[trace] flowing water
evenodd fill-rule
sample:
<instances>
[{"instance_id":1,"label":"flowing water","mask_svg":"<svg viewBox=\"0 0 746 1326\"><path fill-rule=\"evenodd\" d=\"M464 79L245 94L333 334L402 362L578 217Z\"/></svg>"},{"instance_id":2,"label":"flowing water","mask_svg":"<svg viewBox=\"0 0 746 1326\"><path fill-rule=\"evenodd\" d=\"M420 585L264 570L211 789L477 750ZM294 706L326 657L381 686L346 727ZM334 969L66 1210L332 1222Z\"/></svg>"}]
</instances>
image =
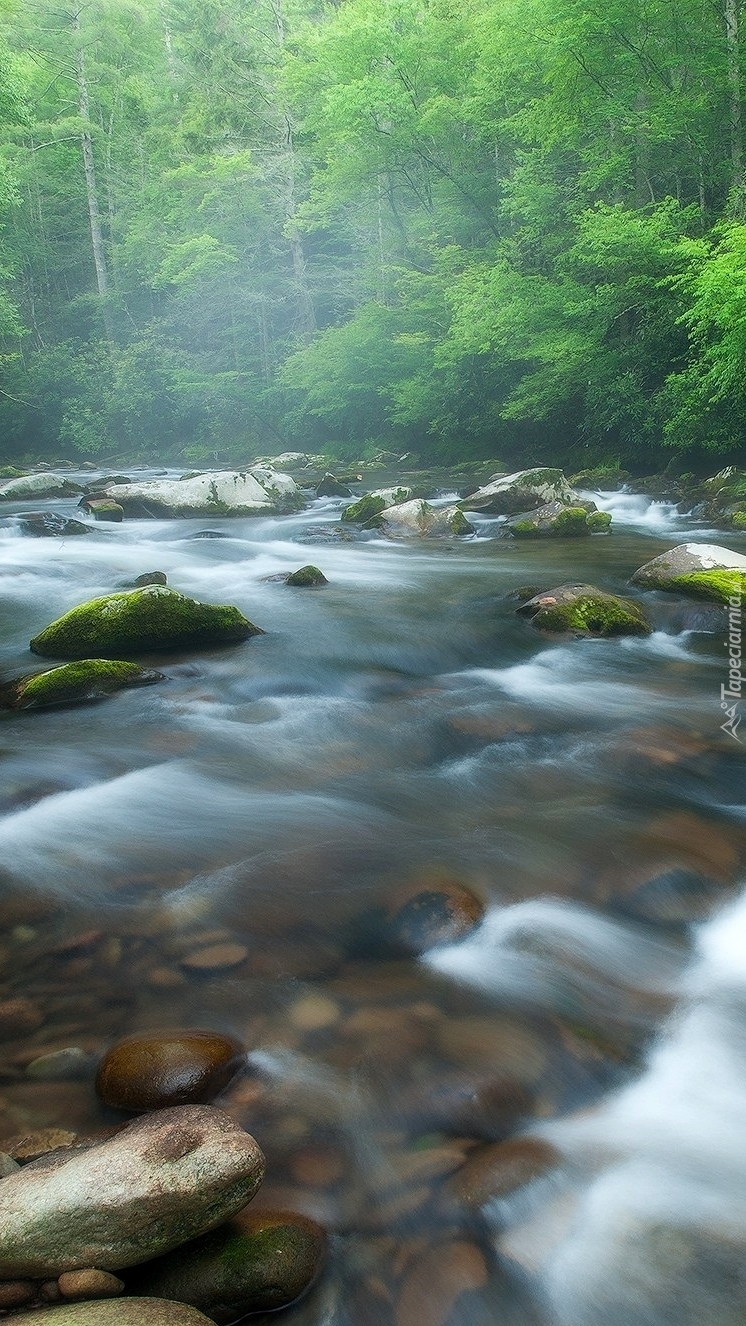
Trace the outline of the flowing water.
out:
<instances>
[{"instance_id":1,"label":"flowing water","mask_svg":"<svg viewBox=\"0 0 746 1326\"><path fill-rule=\"evenodd\" d=\"M66 540L23 537L11 513L0 521L2 676L38 670L27 640L66 609L160 569L172 587L205 601L233 603L267 633L228 649L148 658L167 681L88 706L4 717L0 729L0 867L5 884L0 945L1 998L26 996L44 1013L41 1026L5 1044L0 1076L0 1138L48 1125L87 1134L120 1118L96 1102L89 1070L37 1082L26 1066L47 1051L78 1046L89 1063L121 1034L152 1027L208 1026L236 1033L249 1048L247 1070L219 1102L260 1140L269 1172L256 1203L305 1210L333 1232L330 1266L318 1287L284 1319L297 1326L736 1326L746 1315L746 904L740 894L746 849L742 747L721 731L720 686L725 679L725 610L647 593L655 632L647 639L550 641L516 615L514 591L582 579L621 593L636 566L686 538L743 547L744 536L715 537L666 505L624 493L595 496L615 516L612 536L532 544L499 538L501 521L478 516L476 536L447 543L392 543L375 534L340 539L339 501L319 500L294 517L210 521L129 521ZM456 880L484 899L486 918L470 937L417 958L386 948L383 921L408 890ZM522 1187L481 1203L464 1200L453 1174L505 1138L525 1136L551 1144L555 1162ZM268 578L313 561L330 584L308 592ZM32 505L73 513L60 501Z\"/></svg>"}]
</instances>

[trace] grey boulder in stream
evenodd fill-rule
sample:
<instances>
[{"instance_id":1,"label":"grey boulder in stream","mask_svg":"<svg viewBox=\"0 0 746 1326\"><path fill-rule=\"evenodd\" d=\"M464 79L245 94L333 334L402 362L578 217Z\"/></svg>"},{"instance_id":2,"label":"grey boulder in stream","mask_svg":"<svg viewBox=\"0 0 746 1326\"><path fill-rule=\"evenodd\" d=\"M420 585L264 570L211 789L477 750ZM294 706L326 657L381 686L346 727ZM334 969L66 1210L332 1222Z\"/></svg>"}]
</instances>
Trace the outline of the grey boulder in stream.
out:
<instances>
[{"instance_id":1,"label":"grey boulder in stream","mask_svg":"<svg viewBox=\"0 0 746 1326\"><path fill-rule=\"evenodd\" d=\"M221 1224L251 1201L264 1176L264 1157L257 1143L223 1111L214 1107L191 1105L156 1111L134 1121L113 1137L92 1146L72 1147L48 1155L0 1181L0 1279L45 1278L83 1267L117 1270L151 1259Z\"/></svg>"}]
</instances>

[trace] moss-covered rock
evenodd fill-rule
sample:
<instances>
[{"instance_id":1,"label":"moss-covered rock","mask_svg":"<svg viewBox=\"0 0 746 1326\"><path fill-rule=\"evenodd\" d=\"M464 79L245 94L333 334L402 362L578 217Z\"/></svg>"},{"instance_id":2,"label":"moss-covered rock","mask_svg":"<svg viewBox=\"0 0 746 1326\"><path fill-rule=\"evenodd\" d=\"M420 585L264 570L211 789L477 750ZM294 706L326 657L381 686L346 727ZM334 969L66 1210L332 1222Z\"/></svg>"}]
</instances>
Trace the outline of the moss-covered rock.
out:
<instances>
[{"instance_id":1,"label":"moss-covered rock","mask_svg":"<svg viewBox=\"0 0 746 1326\"><path fill-rule=\"evenodd\" d=\"M475 532L473 526L456 504L443 508L436 508L423 499L416 498L388 507L382 512L379 519L382 530L389 537L403 537L444 538L467 535Z\"/></svg>"},{"instance_id":2,"label":"moss-covered rock","mask_svg":"<svg viewBox=\"0 0 746 1326\"><path fill-rule=\"evenodd\" d=\"M31 512L23 513L17 517L18 527L24 535L32 537L69 537L93 534L92 527L80 521L65 516L59 513L50 512Z\"/></svg>"},{"instance_id":3,"label":"moss-covered rock","mask_svg":"<svg viewBox=\"0 0 746 1326\"><path fill-rule=\"evenodd\" d=\"M555 634L601 637L650 635L652 629L639 606L632 600L620 598L587 584L566 584L540 593L517 609L518 613L528 617L535 628Z\"/></svg>"},{"instance_id":4,"label":"moss-covered rock","mask_svg":"<svg viewBox=\"0 0 746 1326\"><path fill-rule=\"evenodd\" d=\"M746 592L746 557L721 546L691 543L679 545L655 558L638 569L631 578L633 583L670 592L676 592L725 604L733 597L742 597Z\"/></svg>"},{"instance_id":5,"label":"moss-covered rock","mask_svg":"<svg viewBox=\"0 0 746 1326\"><path fill-rule=\"evenodd\" d=\"M298 587L320 587L329 583L320 569L313 565L308 564L291 573L286 580L287 585Z\"/></svg>"},{"instance_id":6,"label":"moss-covered rock","mask_svg":"<svg viewBox=\"0 0 746 1326\"><path fill-rule=\"evenodd\" d=\"M602 514L595 511L588 512L586 505L567 506L559 502L551 502L531 511L522 513L508 519L505 525L506 531L517 538L558 537L570 537L587 536L592 532L589 522L592 516Z\"/></svg>"},{"instance_id":7,"label":"moss-covered rock","mask_svg":"<svg viewBox=\"0 0 746 1326\"><path fill-rule=\"evenodd\" d=\"M305 1216L287 1211L268 1211L252 1214L248 1211L221 1227L132 1272L127 1285L137 1292L187 1303L204 1311L216 1323L229 1323L249 1313L276 1310L298 1299L315 1280L324 1261L327 1241L323 1228Z\"/></svg>"},{"instance_id":8,"label":"moss-covered rock","mask_svg":"<svg viewBox=\"0 0 746 1326\"><path fill-rule=\"evenodd\" d=\"M412 495L411 488L401 486L396 488L383 489L365 494L360 498L342 511L341 520L346 522L359 523L372 528L378 527L380 514L387 508L407 501Z\"/></svg>"},{"instance_id":9,"label":"moss-covered rock","mask_svg":"<svg viewBox=\"0 0 746 1326\"><path fill-rule=\"evenodd\" d=\"M79 495L82 491L81 486L59 475L50 473L36 473L8 480L0 484L0 501L47 497L51 498L56 497Z\"/></svg>"},{"instance_id":10,"label":"moss-covered rock","mask_svg":"<svg viewBox=\"0 0 746 1326\"><path fill-rule=\"evenodd\" d=\"M463 509L494 514L512 515L522 513L547 504L556 502L563 506L577 505L577 495L572 491L561 469L538 468L505 475L496 475L488 483L460 502Z\"/></svg>"},{"instance_id":11,"label":"moss-covered rock","mask_svg":"<svg viewBox=\"0 0 746 1326\"><path fill-rule=\"evenodd\" d=\"M151 669L144 669L133 663L96 658L71 663L43 672L22 677L0 688L0 703L6 707L19 710L37 709L99 700L122 689L134 686L153 684L163 679L163 674Z\"/></svg>"},{"instance_id":12,"label":"moss-covered rock","mask_svg":"<svg viewBox=\"0 0 746 1326\"><path fill-rule=\"evenodd\" d=\"M121 523L124 516L124 507L112 498L98 494L84 497L78 505L92 515L96 521L112 523Z\"/></svg>"},{"instance_id":13,"label":"moss-covered rock","mask_svg":"<svg viewBox=\"0 0 746 1326\"><path fill-rule=\"evenodd\" d=\"M589 532L593 534L600 533L608 533L611 527L612 517L610 513L605 511L595 511L587 514L586 522Z\"/></svg>"},{"instance_id":14,"label":"moss-covered rock","mask_svg":"<svg viewBox=\"0 0 746 1326\"><path fill-rule=\"evenodd\" d=\"M156 651L236 643L263 632L244 617L236 607L201 603L167 587L152 585L140 589L108 595L76 607L52 623L29 643L32 651L43 656L84 659L94 655L100 658L115 659Z\"/></svg>"}]
</instances>

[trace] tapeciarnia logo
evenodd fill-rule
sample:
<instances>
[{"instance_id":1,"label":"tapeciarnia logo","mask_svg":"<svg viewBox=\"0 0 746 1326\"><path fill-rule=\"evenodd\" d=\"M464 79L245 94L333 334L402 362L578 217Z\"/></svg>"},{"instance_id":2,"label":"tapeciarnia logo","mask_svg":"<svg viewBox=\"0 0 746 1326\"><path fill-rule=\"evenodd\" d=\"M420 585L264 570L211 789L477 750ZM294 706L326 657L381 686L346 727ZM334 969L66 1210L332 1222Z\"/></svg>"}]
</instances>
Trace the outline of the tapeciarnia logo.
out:
<instances>
[{"instance_id":1,"label":"tapeciarnia logo","mask_svg":"<svg viewBox=\"0 0 746 1326\"><path fill-rule=\"evenodd\" d=\"M728 685L721 685L721 708L727 714L727 721L721 725L721 729L740 743L742 738L737 734L742 717L739 707L742 697L743 680L742 673L742 613L741 594L729 596L728 605L728 637L724 645L729 650L728 669Z\"/></svg>"}]
</instances>

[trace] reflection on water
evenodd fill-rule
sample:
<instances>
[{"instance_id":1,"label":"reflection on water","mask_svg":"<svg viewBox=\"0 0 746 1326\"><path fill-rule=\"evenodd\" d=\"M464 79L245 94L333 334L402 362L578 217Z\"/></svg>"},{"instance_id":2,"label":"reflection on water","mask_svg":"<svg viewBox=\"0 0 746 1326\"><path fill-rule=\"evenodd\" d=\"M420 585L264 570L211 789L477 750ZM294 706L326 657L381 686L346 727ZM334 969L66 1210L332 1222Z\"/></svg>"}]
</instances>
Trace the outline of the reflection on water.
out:
<instances>
[{"instance_id":1,"label":"reflection on water","mask_svg":"<svg viewBox=\"0 0 746 1326\"><path fill-rule=\"evenodd\" d=\"M584 579L621 592L636 566L696 531L672 507L622 493L595 498L616 517L613 537L528 545L497 538L500 522L479 517L477 537L434 546L339 538L339 501L325 500L292 517L228 521L130 521L73 539L24 539L11 517L0 528L3 675L37 669L27 640L62 611L157 568L183 593L235 604L267 634L238 647L155 659L167 682L84 708L4 717L0 731L1 1000L28 1000L28 1026L2 1028L1 1137L52 1124L85 1133L117 1120L97 1102L86 1073L38 1082L27 1066L50 1050L76 1045L93 1057L116 1037L139 1028L201 1024L234 1032L249 1046L248 1070L221 1102L260 1140L270 1163L257 1204L293 1206L317 1217L334 1233L332 1269L310 1297L285 1315L294 1326L669 1326L736 1326L746 1314L744 902L739 897L746 843L741 747L719 731L723 661L720 611L647 595L655 631L647 640L548 642L516 615L513 590ZM387 917L408 890L454 879L484 900L485 920L469 938L416 959L388 943ZM543 1139L553 1163L511 1190L493 1149L522 1136ZM331 582L322 591L295 591L266 578L313 560ZM474 1172L491 1198L472 1198L463 1177Z\"/></svg>"}]
</instances>

